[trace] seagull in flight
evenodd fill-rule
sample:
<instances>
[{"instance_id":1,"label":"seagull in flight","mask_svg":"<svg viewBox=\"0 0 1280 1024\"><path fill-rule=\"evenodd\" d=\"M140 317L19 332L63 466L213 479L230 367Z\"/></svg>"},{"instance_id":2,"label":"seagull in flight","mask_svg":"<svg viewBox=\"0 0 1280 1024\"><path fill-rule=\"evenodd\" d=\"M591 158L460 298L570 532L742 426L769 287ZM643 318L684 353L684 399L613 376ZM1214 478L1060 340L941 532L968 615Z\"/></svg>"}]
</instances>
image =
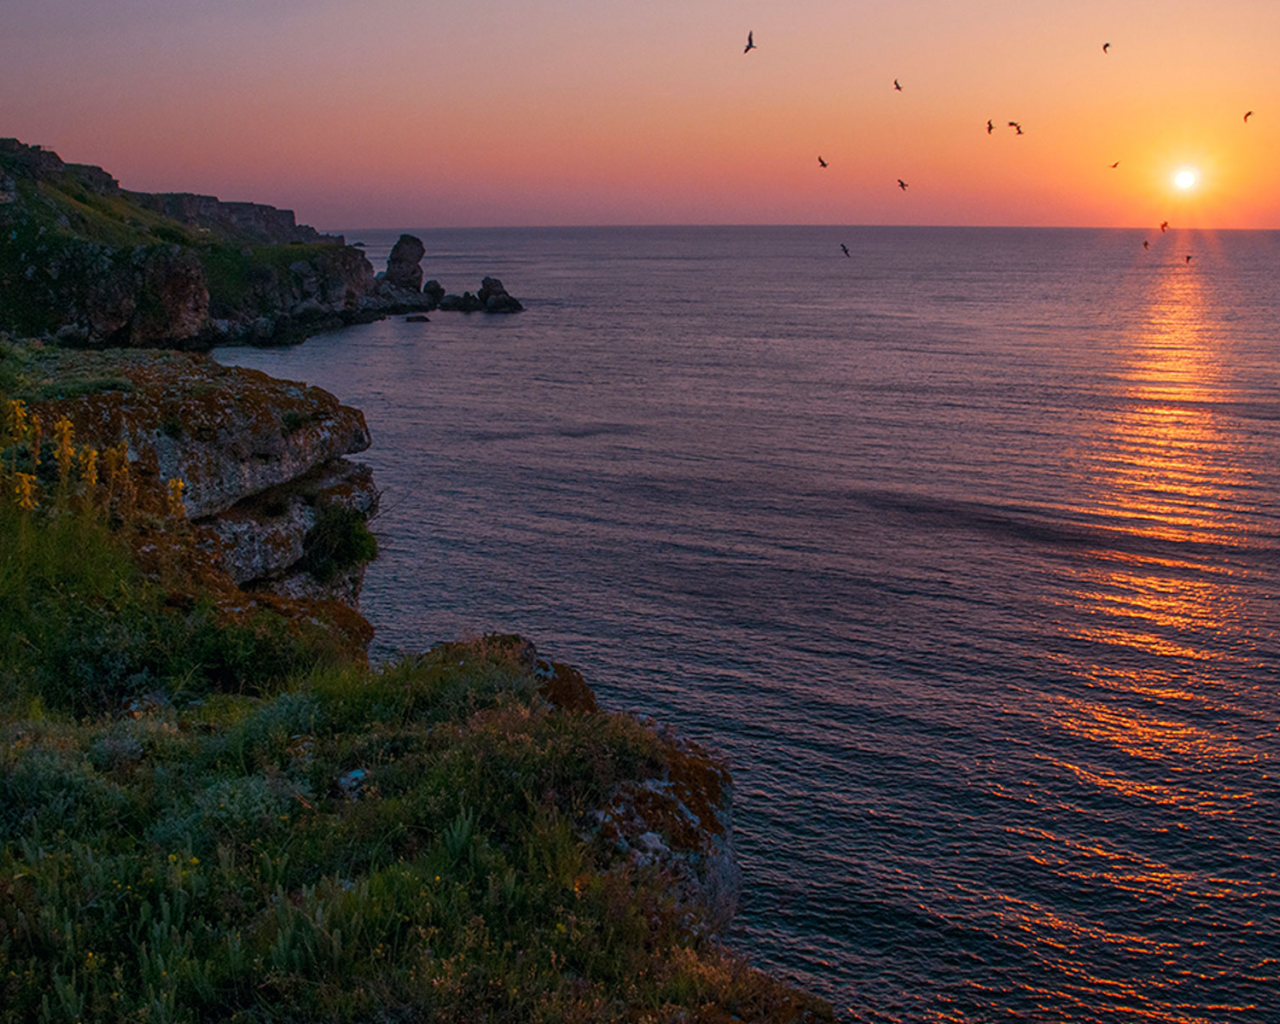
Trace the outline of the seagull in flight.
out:
<instances>
[{"instance_id":1,"label":"seagull in flight","mask_svg":"<svg viewBox=\"0 0 1280 1024\"><path fill-rule=\"evenodd\" d=\"M1189 264L1191 263L1193 258L1192 255L1186 255L1185 258L1186 263Z\"/></svg>"},{"instance_id":2,"label":"seagull in flight","mask_svg":"<svg viewBox=\"0 0 1280 1024\"><path fill-rule=\"evenodd\" d=\"M1253 115L1253 111L1251 110L1244 114L1244 118L1243 119L1246 124L1249 118Z\"/></svg>"},{"instance_id":3,"label":"seagull in flight","mask_svg":"<svg viewBox=\"0 0 1280 1024\"><path fill-rule=\"evenodd\" d=\"M1109 42L1105 42L1102 47L1104 54L1108 53L1111 45Z\"/></svg>"},{"instance_id":4,"label":"seagull in flight","mask_svg":"<svg viewBox=\"0 0 1280 1024\"><path fill-rule=\"evenodd\" d=\"M1021 126L1019 123L1012 121L1008 122L1008 126L1014 128L1017 135L1022 135L1023 131Z\"/></svg>"},{"instance_id":5,"label":"seagull in flight","mask_svg":"<svg viewBox=\"0 0 1280 1024\"><path fill-rule=\"evenodd\" d=\"M846 244L842 243L841 242L840 247L847 258L851 255L849 250Z\"/></svg>"},{"instance_id":6,"label":"seagull in flight","mask_svg":"<svg viewBox=\"0 0 1280 1024\"><path fill-rule=\"evenodd\" d=\"M894 87L895 91L903 91L898 79L894 78Z\"/></svg>"},{"instance_id":7,"label":"seagull in flight","mask_svg":"<svg viewBox=\"0 0 1280 1024\"><path fill-rule=\"evenodd\" d=\"M994 129L994 125L992 120L988 119L986 126L986 130L988 134L992 134Z\"/></svg>"},{"instance_id":8,"label":"seagull in flight","mask_svg":"<svg viewBox=\"0 0 1280 1024\"><path fill-rule=\"evenodd\" d=\"M826 168L828 165L826 161L819 155L818 158L818 162L821 168Z\"/></svg>"},{"instance_id":9,"label":"seagull in flight","mask_svg":"<svg viewBox=\"0 0 1280 1024\"><path fill-rule=\"evenodd\" d=\"M1166 220L1160 224L1160 229L1163 234L1168 230L1169 224L1170 223Z\"/></svg>"},{"instance_id":10,"label":"seagull in flight","mask_svg":"<svg viewBox=\"0 0 1280 1024\"><path fill-rule=\"evenodd\" d=\"M1118 167L1120 162L1118 161L1117 161L1110 165L1108 166L1113 169L1119 168Z\"/></svg>"},{"instance_id":11,"label":"seagull in flight","mask_svg":"<svg viewBox=\"0 0 1280 1024\"><path fill-rule=\"evenodd\" d=\"M901 190L906 191L909 185L902 179L898 179L898 186Z\"/></svg>"},{"instance_id":12,"label":"seagull in flight","mask_svg":"<svg viewBox=\"0 0 1280 1024\"><path fill-rule=\"evenodd\" d=\"M749 30L747 43L744 49L744 54L749 52L753 49L758 48L753 40L753 32Z\"/></svg>"},{"instance_id":13,"label":"seagull in flight","mask_svg":"<svg viewBox=\"0 0 1280 1024\"><path fill-rule=\"evenodd\" d=\"M1147 240L1143 240L1143 246L1144 250L1149 250L1150 246L1150 242Z\"/></svg>"}]
</instances>

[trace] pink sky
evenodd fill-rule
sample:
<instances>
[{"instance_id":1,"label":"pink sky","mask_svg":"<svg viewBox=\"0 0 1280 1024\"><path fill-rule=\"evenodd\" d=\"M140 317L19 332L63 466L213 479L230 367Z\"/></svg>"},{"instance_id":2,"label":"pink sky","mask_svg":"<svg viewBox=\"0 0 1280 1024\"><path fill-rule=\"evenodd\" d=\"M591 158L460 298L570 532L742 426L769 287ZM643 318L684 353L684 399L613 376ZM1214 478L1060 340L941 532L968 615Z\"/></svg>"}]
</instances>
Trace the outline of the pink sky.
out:
<instances>
[{"instance_id":1,"label":"pink sky","mask_svg":"<svg viewBox=\"0 0 1280 1024\"><path fill-rule=\"evenodd\" d=\"M57 150L65 159L102 164L130 189L195 191L292 207L303 221L325 228L674 223L854 223L1150 226L1166 219L1187 227L1280 228L1280 61L1280 4L1255 0L1039 3L1034 0L908 0L874 5L837 0L706 2L333 0L115 0L106 12L74 0L8 0L0 9L0 133ZM1199 171L1198 187L1182 194L1170 182L1182 166ZM750 28L760 49L741 53Z\"/></svg>"}]
</instances>

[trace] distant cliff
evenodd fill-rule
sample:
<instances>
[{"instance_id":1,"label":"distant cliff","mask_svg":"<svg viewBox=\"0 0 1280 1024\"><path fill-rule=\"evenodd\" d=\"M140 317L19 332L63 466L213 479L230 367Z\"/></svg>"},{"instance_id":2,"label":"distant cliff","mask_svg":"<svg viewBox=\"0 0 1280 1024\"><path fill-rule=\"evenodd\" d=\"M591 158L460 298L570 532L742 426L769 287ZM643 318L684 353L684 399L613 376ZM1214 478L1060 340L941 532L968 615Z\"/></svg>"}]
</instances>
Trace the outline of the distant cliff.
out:
<instances>
[{"instance_id":1,"label":"distant cliff","mask_svg":"<svg viewBox=\"0 0 1280 1024\"><path fill-rule=\"evenodd\" d=\"M57 336L61 341L80 346L207 348L224 342L289 343L325 327L370 320L389 313L427 310L435 305L430 295L379 279L362 251L296 222L293 212L255 203L223 202L213 197L184 193L140 193L122 189L116 179L100 167L64 162L56 153L12 139L0 139L0 329L26 335Z\"/></svg>"},{"instance_id":2,"label":"distant cliff","mask_svg":"<svg viewBox=\"0 0 1280 1024\"><path fill-rule=\"evenodd\" d=\"M57 186L71 184L100 197L118 197L184 225L219 235L230 241L248 241L269 245L317 243L345 244L342 236L324 235L309 226L297 224L294 212L257 203L220 201L216 197L187 193L147 193L124 190L112 175L99 166L63 162L56 153L9 138L0 140L0 157L10 174Z\"/></svg>"}]
</instances>

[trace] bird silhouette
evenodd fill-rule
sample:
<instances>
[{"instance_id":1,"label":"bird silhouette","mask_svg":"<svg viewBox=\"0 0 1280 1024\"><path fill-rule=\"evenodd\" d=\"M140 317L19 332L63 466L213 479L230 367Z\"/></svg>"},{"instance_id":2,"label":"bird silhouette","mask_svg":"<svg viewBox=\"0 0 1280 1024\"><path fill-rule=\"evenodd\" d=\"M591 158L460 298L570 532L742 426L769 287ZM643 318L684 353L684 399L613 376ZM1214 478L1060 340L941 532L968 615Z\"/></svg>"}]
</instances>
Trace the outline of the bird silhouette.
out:
<instances>
[{"instance_id":1,"label":"bird silhouette","mask_svg":"<svg viewBox=\"0 0 1280 1024\"><path fill-rule=\"evenodd\" d=\"M827 163L819 154L818 159L819 166L825 169L828 165Z\"/></svg>"},{"instance_id":2,"label":"bird silhouette","mask_svg":"<svg viewBox=\"0 0 1280 1024\"><path fill-rule=\"evenodd\" d=\"M994 129L994 125L992 120L988 119L986 126L986 130L988 134L992 133Z\"/></svg>"},{"instance_id":3,"label":"bird silhouette","mask_svg":"<svg viewBox=\"0 0 1280 1024\"><path fill-rule=\"evenodd\" d=\"M1111 169L1116 169L1119 165L1119 161L1117 161L1110 165L1109 165Z\"/></svg>"},{"instance_id":4,"label":"bird silhouette","mask_svg":"<svg viewBox=\"0 0 1280 1024\"><path fill-rule=\"evenodd\" d=\"M1147 240L1143 240L1143 246L1144 250L1149 250L1150 246L1150 242Z\"/></svg>"},{"instance_id":5,"label":"bird silhouette","mask_svg":"<svg viewBox=\"0 0 1280 1024\"><path fill-rule=\"evenodd\" d=\"M898 186L901 190L906 191L909 185L902 179L898 179Z\"/></svg>"},{"instance_id":6,"label":"bird silhouette","mask_svg":"<svg viewBox=\"0 0 1280 1024\"><path fill-rule=\"evenodd\" d=\"M1166 220L1160 224L1160 229L1163 234L1168 230L1169 224L1170 223Z\"/></svg>"},{"instance_id":7,"label":"bird silhouette","mask_svg":"<svg viewBox=\"0 0 1280 1024\"><path fill-rule=\"evenodd\" d=\"M1008 126L1014 128L1017 135L1023 134L1022 128L1020 124L1013 121L1008 122Z\"/></svg>"},{"instance_id":8,"label":"bird silhouette","mask_svg":"<svg viewBox=\"0 0 1280 1024\"><path fill-rule=\"evenodd\" d=\"M1250 110L1244 114L1243 120L1246 124L1249 118L1253 115L1253 111Z\"/></svg>"},{"instance_id":9,"label":"bird silhouette","mask_svg":"<svg viewBox=\"0 0 1280 1024\"><path fill-rule=\"evenodd\" d=\"M1185 258L1186 263L1189 264L1192 260L1193 259L1192 255L1186 255Z\"/></svg>"},{"instance_id":10,"label":"bird silhouette","mask_svg":"<svg viewBox=\"0 0 1280 1024\"><path fill-rule=\"evenodd\" d=\"M1104 53L1108 53L1111 45L1109 42L1105 42L1102 48Z\"/></svg>"},{"instance_id":11,"label":"bird silhouette","mask_svg":"<svg viewBox=\"0 0 1280 1024\"><path fill-rule=\"evenodd\" d=\"M850 257L850 252L846 244L842 243L841 242L840 247L847 258Z\"/></svg>"},{"instance_id":12,"label":"bird silhouette","mask_svg":"<svg viewBox=\"0 0 1280 1024\"><path fill-rule=\"evenodd\" d=\"M753 32L749 30L747 43L744 49L744 54L749 52L753 49L758 48L753 40Z\"/></svg>"},{"instance_id":13,"label":"bird silhouette","mask_svg":"<svg viewBox=\"0 0 1280 1024\"><path fill-rule=\"evenodd\" d=\"M898 80L895 77L894 83L894 87L895 91L902 91L902 88Z\"/></svg>"}]
</instances>

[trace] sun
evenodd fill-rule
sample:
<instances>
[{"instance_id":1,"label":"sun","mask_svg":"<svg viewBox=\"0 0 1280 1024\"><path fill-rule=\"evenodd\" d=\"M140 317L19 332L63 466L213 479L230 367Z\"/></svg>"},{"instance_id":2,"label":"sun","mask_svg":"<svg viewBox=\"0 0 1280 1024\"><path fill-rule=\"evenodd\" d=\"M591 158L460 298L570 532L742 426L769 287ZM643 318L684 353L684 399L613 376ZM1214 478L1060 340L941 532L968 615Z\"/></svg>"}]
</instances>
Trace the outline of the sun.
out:
<instances>
[{"instance_id":1,"label":"sun","mask_svg":"<svg viewBox=\"0 0 1280 1024\"><path fill-rule=\"evenodd\" d=\"M1186 191L1195 187L1198 181L1198 173L1194 170L1189 168L1185 168L1178 171L1173 178L1173 182L1178 189Z\"/></svg>"}]
</instances>

